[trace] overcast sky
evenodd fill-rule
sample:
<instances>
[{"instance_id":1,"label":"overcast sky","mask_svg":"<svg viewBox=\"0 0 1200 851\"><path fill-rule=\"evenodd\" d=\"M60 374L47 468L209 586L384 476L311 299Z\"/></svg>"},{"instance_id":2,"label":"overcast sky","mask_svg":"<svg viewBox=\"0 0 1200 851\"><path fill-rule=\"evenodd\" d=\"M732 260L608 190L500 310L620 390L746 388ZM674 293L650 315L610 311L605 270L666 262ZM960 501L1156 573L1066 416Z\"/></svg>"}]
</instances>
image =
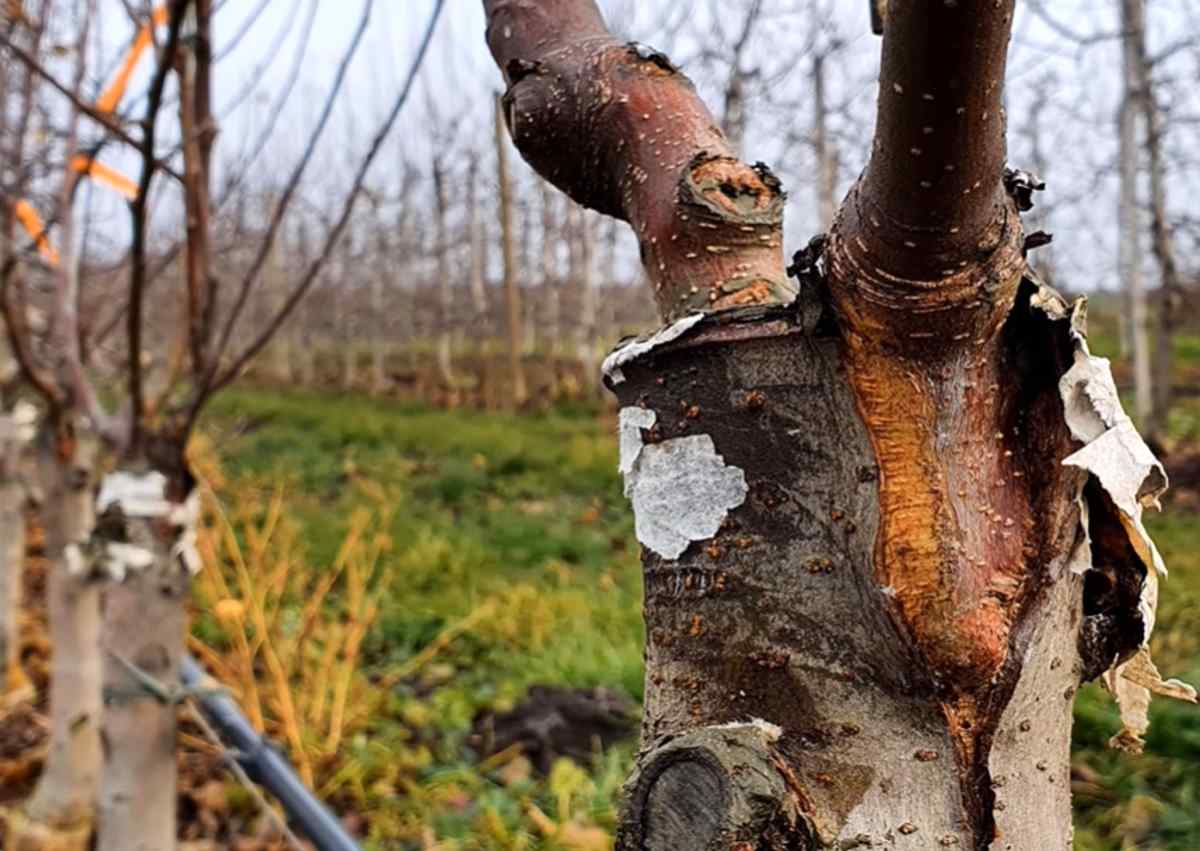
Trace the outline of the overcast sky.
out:
<instances>
[{"instance_id":1,"label":"overcast sky","mask_svg":"<svg viewBox=\"0 0 1200 851\"><path fill-rule=\"evenodd\" d=\"M1032 128L1036 114L1050 188L1040 215L1031 224L1056 232L1054 256L1065 284L1073 289L1116 288L1115 177L1110 171L1116 147L1115 117L1119 93L1119 47L1110 39L1083 46L1070 41L1019 2L1009 77L1010 161L1030 167ZM242 154L268 119L301 45L307 44L299 86L279 117L276 132L256 162L256 175L281 181L301 149L358 18L363 0L317 0L310 35L304 42L312 0L272 0L215 71L216 105L222 124L221 156L228 161ZM492 94L502 83L486 49L481 0L445 0L446 6L419 85L400 120L388 151L371 176L375 186L392 186L401 156L423 165L439 150L453 154L490 148ZM807 140L811 122L807 52L813 29L812 0L765 0L773 16L754 36L755 67L771 80L771 97L750 102L745 158L769 162L791 193L787 215L790 251L800 247L815 228L815 202ZM317 206L344 183L406 73L434 0L376 0L372 20L305 191ZM719 116L725 67L709 53L720 52L749 0L601 0L618 34L665 48L697 82L702 95ZM816 0L824 9L821 23L845 41L831 79L832 98L846 108L833 122L838 139L843 190L864 166L873 112L880 40L869 33L868 0ZM1055 0L1048 4L1061 28L1092 37L1117 31L1116 0ZM1159 48L1187 33L1197 0L1151 0L1151 43ZM1198 184L1190 157L1196 141L1187 128L1169 137L1178 162L1171 182L1173 209L1186 209ZM224 0L214 23L218 52L229 46L261 4L259 0ZM127 19L109 14L103 36L108 62L97 65L97 79L133 34ZM1169 68L1171 77L1197 79L1197 47L1177 54ZM1177 116L1193 111L1193 103L1174 97L1169 105Z\"/></svg>"}]
</instances>

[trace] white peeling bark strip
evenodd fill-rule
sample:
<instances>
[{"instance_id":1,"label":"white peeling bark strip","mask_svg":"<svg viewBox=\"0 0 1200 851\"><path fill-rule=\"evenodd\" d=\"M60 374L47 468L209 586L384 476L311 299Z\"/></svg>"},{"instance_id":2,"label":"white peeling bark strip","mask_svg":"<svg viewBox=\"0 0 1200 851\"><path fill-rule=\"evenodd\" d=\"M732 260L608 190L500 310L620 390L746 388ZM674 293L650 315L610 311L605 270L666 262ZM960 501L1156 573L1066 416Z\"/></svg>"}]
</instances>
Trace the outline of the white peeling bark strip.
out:
<instances>
[{"instance_id":1,"label":"white peeling bark strip","mask_svg":"<svg viewBox=\"0 0 1200 851\"><path fill-rule=\"evenodd\" d=\"M1123 728L1110 742L1113 747L1139 753L1148 724L1147 712L1152 693L1197 703L1196 689L1177 680L1163 680L1150 656L1149 643L1155 620L1159 575L1166 575L1165 563L1142 523L1145 508L1160 508L1159 498L1169 485L1165 471L1122 408L1108 360L1091 355L1083 330L1085 302L1081 300L1068 307L1058 294L1043 286L1031 303L1055 320L1070 320L1070 333L1075 346L1075 363L1059 383L1066 425L1083 446L1061 463L1084 470L1100 484L1119 512L1124 529L1145 570L1139 606L1145 627L1137 654L1106 672L1102 680L1119 705ZM1081 510L1081 542L1071 559L1072 570L1080 574L1091 568L1089 518L1081 490L1078 499Z\"/></svg>"},{"instance_id":2,"label":"white peeling bark strip","mask_svg":"<svg viewBox=\"0 0 1200 851\"><path fill-rule=\"evenodd\" d=\"M602 373L614 385L622 383L625 379L621 367L645 355L657 347L680 338L704 318L706 314L696 313L685 317L645 338L638 338L622 343L604 359L602 366Z\"/></svg>"},{"instance_id":3,"label":"white peeling bark strip","mask_svg":"<svg viewBox=\"0 0 1200 851\"><path fill-rule=\"evenodd\" d=\"M167 478L160 472L135 473L124 471L115 471L103 478L97 500L97 513L102 513L112 507L119 507L126 517L147 519L164 518L178 531L170 552L171 557L181 560L191 574L197 574L202 565L196 546L196 528L199 516L199 493L194 489L182 503L174 503L166 497ZM123 582L130 571L145 570L155 563L156 554L144 547L112 541L104 543L96 566L116 582Z\"/></svg>"},{"instance_id":4,"label":"white peeling bark strip","mask_svg":"<svg viewBox=\"0 0 1200 851\"><path fill-rule=\"evenodd\" d=\"M620 414L620 468L625 480L625 494L632 502L635 518L635 533L640 543L666 559L676 560L693 541L705 540L714 537L730 511L743 503L748 492L743 470L725 464L709 435L696 435L644 445L640 430L654 426L655 412L639 408L624 408Z\"/></svg>"}]
</instances>

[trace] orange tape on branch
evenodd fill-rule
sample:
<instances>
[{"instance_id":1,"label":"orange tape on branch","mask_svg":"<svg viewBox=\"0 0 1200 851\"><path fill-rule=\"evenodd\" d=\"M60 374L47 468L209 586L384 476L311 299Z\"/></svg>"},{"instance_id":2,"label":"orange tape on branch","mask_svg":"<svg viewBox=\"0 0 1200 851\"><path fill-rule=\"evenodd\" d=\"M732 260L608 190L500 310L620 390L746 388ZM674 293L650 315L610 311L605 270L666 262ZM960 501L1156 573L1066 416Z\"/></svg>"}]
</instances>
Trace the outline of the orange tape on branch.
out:
<instances>
[{"instance_id":1,"label":"orange tape on branch","mask_svg":"<svg viewBox=\"0 0 1200 851\"><path fill-rule=\"evenodd\" d=\"M14 213L17 220L33 240L41 256L52 266L57 266L59 261L59 255L50 243L43 223L35 208L27 201L23 199L17 201L14 206Z\"/></svg>"},{"instance_id":2,"label":"orange tape on branch","mask_svg":"<svg viewBox=\"0 0 1200 851\"><path fill-rule=\"evenodd\" d=\"M78 154L71 160L71 168L76 172L87 175L93 180L110 188L124 196L129 201L137 200L138 192L137 186L131 179L120 172L106 165L83 154Z\"/></svg>"},{"instance_id":3,"label":"orange tape on branch","mask_svg":"<svg viewBox=\"0 0 1200 851\"><path fill-rule=\"evenodd\" d=\"M150 22L142 26L116 74L108 87L97 100L95 105L97 109L103 112L113 112L123 97L134 70L142 54L153 42L153 28L164 25L168 18L168 11L165 4L157 7L153 10Z\"/></svg>"}]
</instances>

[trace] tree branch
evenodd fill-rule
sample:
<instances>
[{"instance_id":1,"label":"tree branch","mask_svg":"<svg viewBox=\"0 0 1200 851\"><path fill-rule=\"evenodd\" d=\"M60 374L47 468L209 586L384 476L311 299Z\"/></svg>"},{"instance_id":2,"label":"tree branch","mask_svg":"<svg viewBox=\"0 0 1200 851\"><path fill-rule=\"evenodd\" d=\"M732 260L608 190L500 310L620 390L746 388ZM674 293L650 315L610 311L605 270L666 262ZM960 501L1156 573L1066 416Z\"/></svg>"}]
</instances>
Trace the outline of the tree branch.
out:
<instances>
[{"instance_id":1,"label":"tree branch","mask_svg":"<svg viewBox=\"0 0 1200 851\"><path fill-rule=\"evenodd\" d=\"M428 50L446 0L437 0L422 40L404 83L383 123L379 128L366 155L361 161L351 189L344 201L340 216L327 237L320 254L307 270L301 280L288 295L282 307L247 348L236 356L230 366L219 374L212 371L220 362L219 352L213 359L208 378L197 387L187 413L187 426L191 428L203 406L212 395L236 379L250 362L266 345L296 308L308 291L336 246L349 220L364 184L367 173L383 146L408 98ZM274 219L271 226L277 229L279 221ZM269 249L269 235L264 244Z\"/></svg>"},{"instance_id":2,"label":"tree branch","mask_svg":"<svg viewBox=\"0 0 1200 851\"><path fill-rule=\"evenodd\" d=\"M875 340L902 344L905 338L967 341L1008 310L1021 275L1020 221L1002 183L1006 153L1003 90L1014 0L970 0L951 4L936 0L891 0L885 27L877 122L870 162L864 175L840 210L831 245L830 288L847 328Z\"/></svg>"},{"instance_id":3,"label":"tree branch","mask_svg":"<svg viewBox=\"0 0 1200 851\"><path fill-rule=\"evenodd\" d=\"M225 323L203 383L208 384L216 379L222 357L228 348L234 330L273 247L279 228L327 123L342 86L351 61L361 41L372 11L374 0L367 0L349 46L344 53L317 124L299 161L293 170L276 206L257 254L241 283L236 300ZM351 194L356 195L358 187ZM207 392L201 391L203 397Z\"/></svg>"},{"instance_id":4,"label":"tree branch","mask_svg":"<svg viewBox=\"0 0 1200 851\"><path fill-rule=\"evenodd\" d=\"M143 305L146 276L146 258L147 216L150 185L157 170L157 162L154 155L157 123L167 78L173 66L188 0L171 0L167 39L157 58L158 62L150 86L143 126L143 135L139 148L142 158L142 167L136 199L129 205L132 234L129 310L126 317L129 373L128 383L131 408L130 451L139 450L144 410L144 392L141 357L142 353Z\"/></svg>"},{"instance_id":5,"label":"tree branch","mask_svg":"<svg viewBox=\"0 0 1200 851\"><path fill-rule=\"evenodd\" d=\"M135 149L140 149L141 145L121 126L119 120L114 114L106 113L85 102L80 96L58 80L44 68L33 56L16 44L5 34L0 34L0 44L35 75L47 83L66 99L71 107L95 122L117 139ZM183 178L172 166L160 160L156 162L156 167L176 180L182 182Z\"/></svg>"},{"instance_id":6,"label":"tree branch","mask_svg":"<svg viewBox=\"0 0 1200 851\"><path fill-rule=\"evenodd\" d=\"M490 49L509 86L505 101L507 123L517 148L537 172L581 204L632 224L660 313L666 321L691 311L791 302L796 290L785 275L782 248L783 191L767 167L742 163L687 79L665 56L643 45L619 43L608 31L594 0L550 0L538 4L509 0L484 0Z\"/></svg>"}]
</instances>

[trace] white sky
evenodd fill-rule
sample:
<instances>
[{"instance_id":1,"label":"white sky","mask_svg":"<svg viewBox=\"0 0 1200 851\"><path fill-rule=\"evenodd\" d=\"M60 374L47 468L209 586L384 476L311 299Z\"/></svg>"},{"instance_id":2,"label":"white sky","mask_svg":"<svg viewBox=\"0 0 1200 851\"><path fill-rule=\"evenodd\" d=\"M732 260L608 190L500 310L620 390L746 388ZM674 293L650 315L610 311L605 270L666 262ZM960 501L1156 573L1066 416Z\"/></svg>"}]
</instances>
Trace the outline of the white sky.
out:
<instances>
[{"instance_id":1,"label":"white sky","mask_svg":"<svg viewBox=\"0 0 1200 851\"><path fill-rule=\"evenodd\" d=\"M1119 92L1119 48L1112 40L1083 48L1064 40L1020 3L1009 74L1010 161L1031 168L1029 134L1033 105L1041 101L1040 127L1050 186L1041 214L1030 223L1056 232L1054 255L1064 285L1076 290L1116 288L1115 178L1111 166L1116 148L1115 117ZM502 84L486 48L481 0L449 0L419 84L400 119L389 148L372 174L372 184L384 191L397 185L397 163L405 156L426 172L434 152L446 152L451 168L465 168L464 152L473 148L491 157L491 96ZM318 209L335 199L406 73L433 0L376 0L373 18L305 188L306 203ZM750 101L746 158L771 163L791 194L787 215L790 251L801 247L815 227L815 206L806 138L811 124L805 46L814 16L801 12L774 16L754 41L762 73L773 78L773 103ZM229 57L216 66L216 105L223 125L219 159L235 160L263 126L299 46L310 0L273 0ZM600 0L618 33L662 47L692 75L713 112L720 115L723 66L704 57L704 49L722 47L721 31L734 29L748 0L722 0L715 19L708 0ZM362 0L319 0L300 85L280 116L274 136L256 162L254 176L260 183L281 182L298 156L362 8ZM847 103L847 115L833 122L841 141L841 187L846 188L864 164L871 125L880 40L869 33L867 0L815 0L827 10L828 20L847 43L831 79L832 99ZM1060 22L1085 35L1116 31L1116 0L1053 0L1047 4ZM1197 0L1150 0L1152 49L1171 43L1192 25ZM1177 161L1171 184L1173 208L1185 209L1196 186L1193 131L1186 128L1168 137ZM218 51L239 31L260 0L225 0L214 24ZM127 18L109 14L103 38L107 69L133 34ZM1200 60L1194 48L1180 53L1166 69L1172 77L1197 79ZM767 0L769 10L811 6L814 0ZM1174 115L1200 114L1195 104L1174 99L1168 104ZM98 199L107 216L124 216L119 201ZM666 17L680 24L668 33L661 29ZM237 98L241 106L229 115L225 109ZM116 10L118 0L101 0Z\"/></svg>"}]
</instances>

